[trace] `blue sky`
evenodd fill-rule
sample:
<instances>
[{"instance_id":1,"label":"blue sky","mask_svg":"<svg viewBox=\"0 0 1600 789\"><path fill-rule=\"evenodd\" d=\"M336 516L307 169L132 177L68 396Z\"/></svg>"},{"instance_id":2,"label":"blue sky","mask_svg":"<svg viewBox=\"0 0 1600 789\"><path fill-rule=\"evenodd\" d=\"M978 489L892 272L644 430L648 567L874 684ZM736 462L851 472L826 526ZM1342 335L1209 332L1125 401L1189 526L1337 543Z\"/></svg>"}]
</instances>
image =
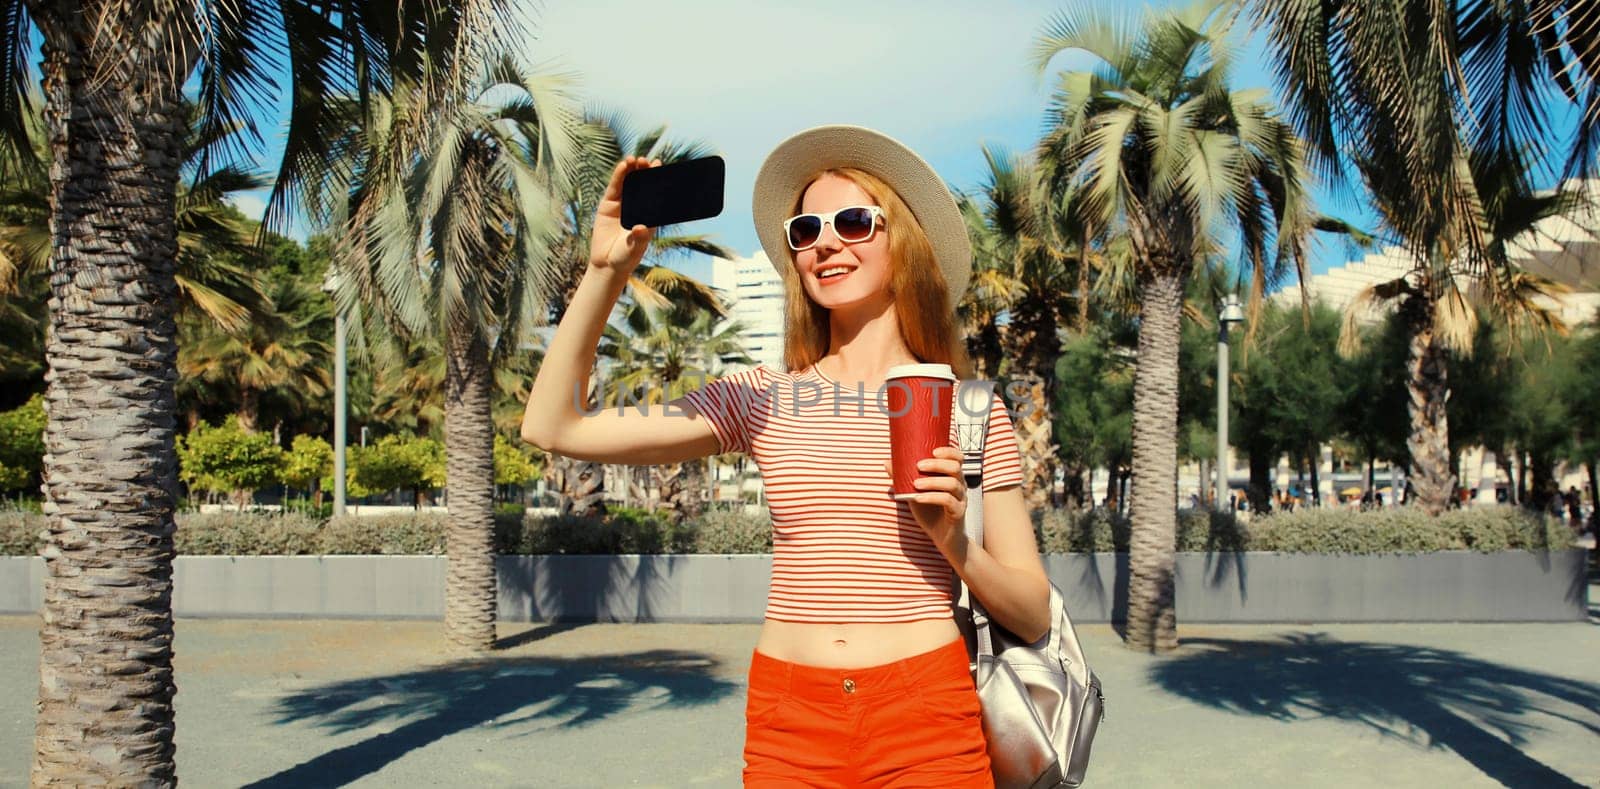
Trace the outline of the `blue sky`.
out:
<instances>
[{"instance_id":1,"label":"blue sky","mask_svg":"<svg viewBox=\"0 0 1600 789\"><path fill-rule=\"evenodd\" d=\"M549 0L533 11L535 36L522 51L529 63L579 74L582 94L591 107L623 111L641 129L665 123L674 137L704 141L728 161L725 212L717 218L682 226L683 232L707 232L744 256L759 248L749 211L755 173L767 152L792 133L822 123L850 123L874 127L900 139L923 156L957 189L976 189L985 171L981 145L1024 151L1037 139L1052 80L1035 78L1026 63L1031 42L1062 3L1021 0L928 0L924 2L816 0L799 5L763 0L697 0L668 6L629 0ZM1272 87L1257 44L1249 47L1235 77L1236 87ZM1323 211L1370 223L1360 206L1328 196ZM1322 244L1313 270L1323 271L1347 258L1341 244ZM1051 71L1085 65L1087 56L1067 52L1051 62ZM707 277L708 264L691 260L674 266L697 276ZM259 211L260 198L245 197L240 208ZM275 165L279 142L273 140L267 161Z\"/></svg>"}]
</instances>

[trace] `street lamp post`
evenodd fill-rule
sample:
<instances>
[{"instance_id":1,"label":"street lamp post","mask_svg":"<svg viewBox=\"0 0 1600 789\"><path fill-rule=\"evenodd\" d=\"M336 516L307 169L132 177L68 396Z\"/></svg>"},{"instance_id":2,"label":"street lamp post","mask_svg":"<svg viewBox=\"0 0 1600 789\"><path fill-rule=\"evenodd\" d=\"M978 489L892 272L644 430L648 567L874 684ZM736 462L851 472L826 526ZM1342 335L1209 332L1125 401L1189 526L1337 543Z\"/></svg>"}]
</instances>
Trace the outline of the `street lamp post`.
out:
<instances>
[{"instance_id":1,"label":"street lamp post","mask_svg":"<svg viewBox=\"0 0 1600 789\"><path fill-rule=\"evenodd\" d=\"M334 424L334 498L333 515L342 516L346 511L346 493L347 366L346 352L347 342L347 321L335 298L335 401ZM322 289L333 297L338 284L338 275L330 270Z\"/></svg>"},{"instance_id":2,"label":"street lamp post","mask_svg":"<svg viewBox=\"0 0 1600 789\"><path fill-rule=\"evenodd\" d=\"M1228 468L1229 362L1229 324L1243 322L1244 314L1237 296L1231 293L1226 296L1219 318L1217 383L1217 444L1215 502L1216 507L1220 512L1228 499Z\"/></svg>"}]
</instances>

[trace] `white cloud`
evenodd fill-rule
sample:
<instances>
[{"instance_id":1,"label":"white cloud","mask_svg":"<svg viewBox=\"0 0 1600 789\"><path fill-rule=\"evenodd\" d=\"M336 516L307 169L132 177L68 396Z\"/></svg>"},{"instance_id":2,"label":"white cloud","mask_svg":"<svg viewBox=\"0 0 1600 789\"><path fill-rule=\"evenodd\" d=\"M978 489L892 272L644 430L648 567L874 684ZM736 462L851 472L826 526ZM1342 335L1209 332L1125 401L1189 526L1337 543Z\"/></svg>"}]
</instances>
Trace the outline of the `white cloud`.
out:
<instances>
[{"instance_id":1,"label":"white cloud","mask_svg":"<svg viewBox=\"0 0 1600 789\"><path fill-rule=\"evenodd\" d=\"M978 2L847 2L827 0L797 4L727 0L666 4L598 0L591 2L552 2L536 15L537 40L527 48L528 59L573 69L582 75L583 95L600 106L622 109L640 128L666 122L673 137L699 139L715 147L728 161L726 213L705 227L747 254L756 246L748 208L755 174L768 151L793 132L824 123L851 123L873 127L895 136L930 160L949 182L970 181L981 164L980 144L987 139L1020 148L1031 140L1049 90L1032 76L1026 62L1031 44L1054 6L1013 0Z\"/></svg>"}]
</instances>

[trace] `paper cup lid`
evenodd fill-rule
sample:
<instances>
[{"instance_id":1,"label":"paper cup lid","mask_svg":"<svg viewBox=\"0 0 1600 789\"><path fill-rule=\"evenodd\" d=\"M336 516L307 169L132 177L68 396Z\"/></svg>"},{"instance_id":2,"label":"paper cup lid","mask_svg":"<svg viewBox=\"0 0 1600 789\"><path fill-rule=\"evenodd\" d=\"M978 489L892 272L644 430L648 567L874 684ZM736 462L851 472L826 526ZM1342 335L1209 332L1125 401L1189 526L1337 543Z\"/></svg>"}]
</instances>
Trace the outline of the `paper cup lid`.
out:
<instances>
[{"instance_id":1,"label":"paper cup lid","mask_svg":"<svg viewBox=\"0 0 1600 789\"><path fill-rule=\"evenodd\" d=\"M959 380L949 364L926 363L924 364L911 364L892 366L887 372L885 380L910 377L921 377L942 378L953 381Z\"/></svg>"}]
</instances>

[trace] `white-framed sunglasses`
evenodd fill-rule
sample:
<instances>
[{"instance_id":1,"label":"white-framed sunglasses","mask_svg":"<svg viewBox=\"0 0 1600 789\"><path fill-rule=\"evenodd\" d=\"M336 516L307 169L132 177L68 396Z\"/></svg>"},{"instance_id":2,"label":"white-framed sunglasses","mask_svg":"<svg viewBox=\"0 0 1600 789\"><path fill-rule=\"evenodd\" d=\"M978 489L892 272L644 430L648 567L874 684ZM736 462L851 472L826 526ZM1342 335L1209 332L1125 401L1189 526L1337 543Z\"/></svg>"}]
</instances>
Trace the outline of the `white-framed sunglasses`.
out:
<instances>
[{"instance_id":1,"label":"white-framed sunglasses","mask_svg":"<svg viewBox=\"0 0 1600 789\"><path fill-rule=\"evenodd\" d=\"M843 242L854 243L869 240L875 232L878 217L883 216L883 209L878 206L849 206L838 209L830 215L810 213L797 215L784 222L785 235L791 250L802 251L815 245L821 236L824 225L831 225L836 236Z\"/></svg>"}]
</instances>

